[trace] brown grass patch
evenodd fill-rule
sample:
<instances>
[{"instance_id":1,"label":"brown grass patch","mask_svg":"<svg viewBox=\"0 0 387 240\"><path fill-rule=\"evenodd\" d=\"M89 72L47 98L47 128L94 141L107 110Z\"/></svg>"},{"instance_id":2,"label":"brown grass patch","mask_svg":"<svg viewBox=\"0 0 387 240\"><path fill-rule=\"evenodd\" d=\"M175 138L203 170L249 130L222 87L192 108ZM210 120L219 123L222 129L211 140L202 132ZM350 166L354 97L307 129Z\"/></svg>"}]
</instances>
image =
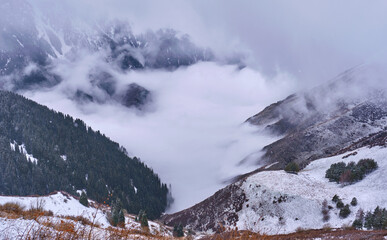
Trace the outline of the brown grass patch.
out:
<instances>
[{"instance_id":1,"label":"brown grass patch","mask_svg":"<svg viewBox=\"0 0 387 240\"><path fill-rule=\"evenodd\" d=\"M75 221L75 222L79 222L83 225L88 225L90 226L99 228L100 226L99 224L91 222L90 220L82 216L60 216L58 217L62 218Z\"/></svg>"},{"instance_id":2,"label":"brown grass patch","mask_svg":"<svg viewBox=\"0 0 387 240\"><path fill-rule=\"evenodd\" d=\"M11 202L10 202L2 205L0 205L0 211L8 213L13 213L19 215L24 211L25 207L20 205L19 203Z\"/></svg>"},{"instance_id":3,"label":"brown grass patch","mask_svg":"<svg viewBox=\"0 0 387 240\"><path fill-rule=\"evenodd\" d=\"M217 240L224 239L263 240L290 240L297 239L302 240L319 238L324 239L338 239L365 240L363 239L372 240L377 240L384 239L385 236L387 236L387 230L369 231L364 231L352 229L321 229L317 230L303 230L295 233L279 235L263 235L246 231L230 231L209 236L203 237L202 240Z\"/></svg>"}]
</instances>

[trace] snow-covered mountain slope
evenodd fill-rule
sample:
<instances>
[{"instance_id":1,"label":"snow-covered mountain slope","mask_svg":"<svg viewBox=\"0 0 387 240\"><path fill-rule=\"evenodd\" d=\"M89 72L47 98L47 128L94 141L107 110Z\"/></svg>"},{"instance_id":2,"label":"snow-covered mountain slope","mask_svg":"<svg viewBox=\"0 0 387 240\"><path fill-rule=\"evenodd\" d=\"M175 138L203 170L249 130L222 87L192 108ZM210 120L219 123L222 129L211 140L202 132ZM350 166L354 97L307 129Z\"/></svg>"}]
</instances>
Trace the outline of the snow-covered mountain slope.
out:
<instances>
[{"instance_id":1,"label":"snow-covered mountain slope","mask_svg":"<svg viewBox=\"0 0 387 240\"><path fill-rule=\"evenodd\" d=\"M366 211L373 210L376 206L387 207L387 194L386 190L387 172L387 148L383 146L376 146L371 148L365 147L356 150L357 154L342 153L341 155L319 159L312 162L297 175L288 173L282 170L264 171L257 173L239 181L219 191L211 197L189 209L170 215L163 216L163 220L168 224L174 224L180 221L189 228L201 231L216 230L222 226L269 234L277 234L294 232L298 229L319 229L327 226L334 227L340 227L351 224L360 208ZM351 161L355 162L365 158L372 158L378 163L379 168L367 176L361 181L354 184L345 186L332 182L325 178L325 173L331 164L342 161L347 163ZM345 204L349 204L354 196L358 199L358 205L350 207L351 213L346 219L339 218L339 211L332 201L332 197L337 194ZM325 199L332 208L329 212L330 219L324 223L322 212L322 204ZM224 198L219 196L235 200L224 205Z\"/></svg>"},{"instance_id":2,"label":"snow-covered mountain slope","mask_svg":"<svg viewBox=\"0 0 387 240\"><path fill-rule=\"evenodd\" d=\"M45 235L47 239L63 239L70 238L93 239L106 239L114 236L129 239L133 238L140 239L149 239L170 236L172 236L171 229L167 228L156 222L149 221L149 229L143 229L140 223L135 221L135 215L125 215L125 228L112 227L107 219L107 213L111 211L109 206L99 204L89 199L89 207L82 206L78 199L65 192L57 192L44 196L27 196L23 197L13 196L0 196L0 206L8 203L17 204L22 207L25 212L31 209L40 209L42 213L34 215L18 215L12 214L0 208L0 239L24 239ZM43 211L51 211L53 214L44 214ZM80 217L87 219L89 223L84 222Z\"/></svg>"},{"instance_id":3,"label":"snow-covered mountain slope","mask_svg":"<svg viewBox=\"0 0 387 240\"><path fill-rule=\"evenodd\" d=\"M387 154L387 148L378 146L373 148L366 147L356 150L357 154L343 159L344 154L328 158L319 159L311 163L297 175L287 173L284 171L265 171L254 175L248 178L242 183L241 187L245 193L248 200L244 205L243 209L238 213L239 219L236 225L241 229L247 229L259 232L272 234L294 232L297 228L312 229L318 229L322 228L327 224L332 227L337 228L346 225L351 225L355 218L357 212L360 208L366 211L371 211L378 206L385 208L387 207L387 194L386 190L387 172L387 161L385 161ZM353 161L358 161L366 158L375 159L379 166L377 170L369 175L361 181L352 185L345 186L332 182L325 178L325 173L331 164L342 161L346 163ZM343 200L344 204L349 204L354 196L358 199L358 206L351 206L351 213L347 218L343 219L339 217L339 211L331 200L334 195L338 195ZM326 222L323 221L322 210L322 202L326 199L329 205L333 206L329 213L331 219Z\"/></svg>"},{"instance_id":4,"label":"snow-covered mountain slope","mask_svg":"<svg viewBox=\"0 0 387 240\"><path fill-rule=\"evenodd\" d=\"M269 106L257 114L249 118L247 122L255 126L263 127L272 133L279 135L281 138L263 148L265 153L262 159L256 160L270 163L279 162L271 169L283 169L289 162L294 161L303 166L316 159L333 155L353 142L384 129L387 125L387 99L384 81L378 81L378 75L383 76L382 72L379 68L368 65L364 65L345 72L330 82L305 92L294 94L283 100Z\"/></svg>"}]
</instances>

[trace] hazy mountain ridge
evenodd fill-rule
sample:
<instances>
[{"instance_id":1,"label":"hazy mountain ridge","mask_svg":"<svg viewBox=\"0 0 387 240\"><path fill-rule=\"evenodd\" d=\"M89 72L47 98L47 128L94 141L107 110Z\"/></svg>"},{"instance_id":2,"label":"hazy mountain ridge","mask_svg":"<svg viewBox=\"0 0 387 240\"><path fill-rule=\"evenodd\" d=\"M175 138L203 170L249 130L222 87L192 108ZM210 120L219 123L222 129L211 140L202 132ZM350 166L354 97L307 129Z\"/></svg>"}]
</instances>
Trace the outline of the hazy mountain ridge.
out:
<instances>
[{"instance_id":1,"label":"hazy mountain ridge","mask_svg":"<svg viewBox=\"0 0 387 240\"><path fill-rule=\"evenodd\" d=\"M278 169L284 168L289 162L294 161L303 166L316 159L332 155L354 142L371 134L385 130L387 118L387 100L383 87L374 86L364 87L362 74L370 69L366 67L360 67L344 73L328 84L317 87L308 92L295 94L266 108L262 111L246 120L247 123L263 127L270 132L283 137L281 139L263 148L264 154L263 159L268 164L278 162L273 168ZM362 91L359 95L358 91Z\"/></svg>"},{"instance_id":2,"label":"hazy mountain ridge","mask_svg":"<svg viewBox=\"0 0 387 240\"><path fill-rule=\"evenodd\" d=\"M173 70L181 66L187 66L202 61L214 60L214 56L210 50L198 47L192 43L188 36L180 34L171 29L163 29L155 32L149 31L142 34L135 35L127 22L112 21L79 26L74 22L61 16L52 16L48 13L43 13L24 0L16 1L2 1L0 5L0 12L4 14L0 18L0 87L7 90L18 91L25 89L44 88L52 88L64 80L55 70L58 64L65 62L73 62L84 57L85 53L96 56L101 63L106 63L103 70L97 64L90 74L89 82L94 84L92 89L78 89L70 91L68 97L76 99L79 94L87 95L88 101L104 102L108 100L117 101L129 107L138 105L129 105L125 98L132 98L126 94L132 94L131 87L127 86L128 91L118 91L115 86L116 81L113 72L119 73L133 70L152 69L160 69ZM104 83L102 84L95 83L95 79Z\"/></svg>"}]
</instances>

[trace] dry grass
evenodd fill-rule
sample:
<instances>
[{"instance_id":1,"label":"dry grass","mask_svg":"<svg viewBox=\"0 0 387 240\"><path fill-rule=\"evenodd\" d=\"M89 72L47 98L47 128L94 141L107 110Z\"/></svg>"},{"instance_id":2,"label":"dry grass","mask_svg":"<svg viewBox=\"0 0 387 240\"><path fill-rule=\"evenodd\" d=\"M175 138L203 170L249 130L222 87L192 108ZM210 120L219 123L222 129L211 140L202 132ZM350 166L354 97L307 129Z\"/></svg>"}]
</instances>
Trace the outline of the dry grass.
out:
<instances>
[{"instance_id":1,"label":"dry grass","mask_svg":"<svg viewBox=\"0 0 387 240\"><path fill-rule=\"evenodd\" d=\"M101 226L88 219L81 216L56 216L54 219L52 211L45 211L40 207L34 207L25 211L25 207L13 202L0 205L0 217L10 219L16 219L33 220L18 234L21 239L91 239L170 239L174 239L157 234L151 234L149 229L135 230L137 229L125 229L124 225L119 228L115 227L101 228Z\"/></svg>"},{"instance_id":2,"label":"dry grass","mask_svg":"<svg viewBox=\"0 0 387 240\"><path fill-rule=\"evenodd\" d=\"M53 216L53 212L51 211L46 211L39 209L31 208L33 209L25 210L25 207L20 205L20 204L12 202L9 203L6 203L2 205L0 205L0 216L3 217L10 219L15 219L19 218L28 219L36 219L43 216Z\"/></svg>"},{"instance_id":3,"label":"dry grass","mask_svg":"<svg viewBox=\"0 0 387 240\"><path fill-rule=\"evenodd\" d=\"M81 223L83 225L87 225L95 227L100 228L100 225L96 223L94 223L88 219L82 216L59 216L59 217L64 219L73 220L73 221Z\"/></svg>"},{"instance_id":4,"label":"dry grass","mask_svg":"<svg viewBox=\"0 0 387 240\"><path fill-rule=\"evenodd\" d=\"M2 212L11 213L20 214L24 211L25 207L20 205L20 204L12 202L10 202L2 205L0 205L0 211Z\"/></svg>"},{"instance_id":5,"label":"dry grass","mask_svg":"<svg viewBox=\"0 0 387 240\"><path fill-rule=\"evenodd\" d=\"M301 230L295 233L279 235L263 235L246 231L229 231L212 235L212 236L203 237L202 240L219 240L223 239L258 240L287 240L300 239L298 240L307 239L314 239L318 238L323 239L338 239L365 240L363 239L372 240L380 240L385 239L385 236L387 236L387 230L371 231L363 231L352 229L321 229L319 230Z\"/></svg>"}]
</instances>

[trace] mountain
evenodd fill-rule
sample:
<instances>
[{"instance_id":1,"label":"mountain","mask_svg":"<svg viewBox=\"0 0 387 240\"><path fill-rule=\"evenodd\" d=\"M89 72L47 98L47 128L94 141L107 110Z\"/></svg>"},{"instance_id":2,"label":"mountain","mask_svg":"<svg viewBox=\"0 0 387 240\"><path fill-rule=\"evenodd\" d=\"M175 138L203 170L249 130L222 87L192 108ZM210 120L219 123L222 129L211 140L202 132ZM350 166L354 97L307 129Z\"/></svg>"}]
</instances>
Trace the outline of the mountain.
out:
<instances>
[{"instance_id":1,"label":"mountain","mask_svg":"<svg viewBox=\"0 0 387 240\"><path fill-rule=\"evenodd\" d=\"M269 164L277 163L271 169L282 169L289 163L293 161L303 167L312 161L316 159L333 155L353 142L374 133L385 130L387 113L387 98L383 89L379 86L364 86L363 75L372 69L367 66L363 66L344 72L328 84L317 87L307 92L292 95L285 99L269 106L257 114L247 119L247 123L265 128L269 132L280 136L279 140L264 147L264 156L259 161Z\"/></svg>"},{"instance_id":2,"label":"mountain","mask_svg":"<svg viewBox=\"0 0 387 240\"><path fill-rule=\"evenodd\" d=\"M37 8L31 3L25 0L2 0L0 6L0 88L5 90L18 91L37 88L53 88L63 81L62 77L57 73L56 68L63 63L74 64L85 56L96 56L96 64L90 69L85 81L90 83L91 89L73 89L67 92L68 97L82 102L86 101L105 102L110 101L117 102L129 107L139 107L138 102L132 105L126 99L136 98L141 92L134 91L131 85L126 86L126 91L118 91L116 86L118 81L113 75L130 71L141 71L145 69L162 69L171 71L182 66L188 66L201 61L208 61L213 60L214 56L210 50L196 46L187 35L183 35L171 29L165 29L138 34L133 33L128 23L117 21L109 21L101 23L83 24L81 26L67 17L57 16Z\"/></svg>"},{"instance_id":3,"label":"mountain","mask_svg":"<svg viewBox=\"0 0 387 240\"><path fill-rule=\"evenodd\" d=\"M54 191L63 190L75 195L78 190L85 190L90 198L100 202L110 203L119 199L128 212L136 214L141 210L145 210L151 219L156 218L164 211L167 205L168 187L162 183L156 174L136 157L128 157L125 149L99 132L93 130L82 121L49 109L23 97L10 92L0 91L0 195L18 195L47 194Z\"/></svg>"},{"instance_id":4,"label":"mountain","mask_svg":"<svg viewBox=\"0 0 387 240\"><path fill-rule=\"evenodd\" d=\"M188 228L197 231L219 231L230 228L268 234L279 234L295 232L301 229L320 229L326 227L338 228L352 224L360 209L371 212L377 207L386 208L387 196L384 191L387 173L387 163L385 159L387 152L387 99L385 95L383 82L376 82L382 85L369 84L373 79L369 78L364 81L368 67L362 66L343 73L328 84L317 87L307 92L297 93L267 107L257 114L249 118L246 122L264 129L268 132L277 135L280 139L262 148L263 157L257 160L257 170L235 178L235 182L220 190L210 197L192 207L176 213L162 216L162 220L169 225L182 224ZM357 164L362 159L374 159L380 167L360 181L350 185L337 184L326 179L325 174L332 164L340 162ZM350 215L344 218L340 216L340 211L332 201L333 195L337 195L348 205L355 196L358 200L359 205L350 207ZM282 170L291 162L295 162L303 169L298 173L288 173ZM324 199L326 201L330 220L323 220Z\"/></svg>"},{"instance_id":5,"label":"mountain","mask_svg":"<svg viewBox=\"0 0 387 240\"><path fill-rule=\"evenodd\" d=\"M387 162L385 158L387 154L387 132L383 132L384 137L378 139L383 141L377 141L369 139L364 147L358 148L349 152L345 151L341 154L336 156L315 160L297 174L286 173L282 170L264 170L246 177L220 190L209 198L188 209L169 215L165 215L161 218L167 225L183 224L186 228L198 231L219 231L223 228L237 228L241 230L247 230L264 234L281 234L295 232L301 229L320 229L325 227L338 228L352 225L360 209L367 211L372 211L378 206L383 209L387 207L387 196L385 192L385 185L387 173ZM366 158L373 158L378 164L379 168L365 177L362 181L346 186L329 181L325 176L326 170L334 163L343 161L347 163L352 161L356 162ZM349 204L355 196L359 204L350 207L350 215L345 218L340 217L340 210L331 199L337 194L345 204ZM327 199L329 220L323 221L323 201Z\"/></svg>"}]
</instances>

